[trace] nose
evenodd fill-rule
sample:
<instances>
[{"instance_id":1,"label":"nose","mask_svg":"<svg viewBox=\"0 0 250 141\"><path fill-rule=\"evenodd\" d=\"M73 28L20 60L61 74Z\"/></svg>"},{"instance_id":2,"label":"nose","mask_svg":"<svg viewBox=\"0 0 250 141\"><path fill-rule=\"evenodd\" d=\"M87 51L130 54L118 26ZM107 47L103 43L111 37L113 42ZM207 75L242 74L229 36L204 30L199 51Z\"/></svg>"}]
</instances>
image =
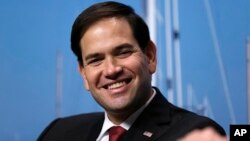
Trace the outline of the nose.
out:
<instances>
[{"instance_id":1,"label":"nose","mask_svg":"<svg viewBox=\"0 0 250 141\"><path fill-rule=\"evenodd\" d=\"M118 77L122 71L122 67L123 66L119 65L118 61L113 58L108 58L105 60L104 67L104 71L103 69L105 77L110 79L114 79Z\"/></svg>"}]
</instances>

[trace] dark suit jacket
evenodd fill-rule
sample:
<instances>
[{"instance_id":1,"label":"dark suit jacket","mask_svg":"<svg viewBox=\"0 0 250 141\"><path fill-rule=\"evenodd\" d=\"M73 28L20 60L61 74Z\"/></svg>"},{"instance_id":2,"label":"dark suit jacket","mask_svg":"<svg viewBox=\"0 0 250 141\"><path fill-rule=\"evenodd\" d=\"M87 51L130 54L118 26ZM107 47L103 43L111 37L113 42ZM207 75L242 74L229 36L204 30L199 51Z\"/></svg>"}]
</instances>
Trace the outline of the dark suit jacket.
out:
<instances>
[{"instance_id":1,"label":"dark suit jacket","mask_svg":"<svg viewBox=\"0 0 250 141\"><path fill-rule=\"evenodd\" d=\"M168 102L161 93L158 89L156 89L157 93L156 95L149 105L145 109L126 133L122 141L175 141L184 135L192 130L196 129L200 129L205 127L210 126L214 127L220 134L225 135L225 132L223 128L211 119L198 115L183 109L177 107ZM104 119L104 113L93 113L89 114L85 114L64 118L57 119L50 124L43 132L38 139L38 141L95 141L100 133ZM147 133L153 133L151 137L149 137L150 135ZM148 134L144 135L146 133Z\"/></svg>"}]
</instances>

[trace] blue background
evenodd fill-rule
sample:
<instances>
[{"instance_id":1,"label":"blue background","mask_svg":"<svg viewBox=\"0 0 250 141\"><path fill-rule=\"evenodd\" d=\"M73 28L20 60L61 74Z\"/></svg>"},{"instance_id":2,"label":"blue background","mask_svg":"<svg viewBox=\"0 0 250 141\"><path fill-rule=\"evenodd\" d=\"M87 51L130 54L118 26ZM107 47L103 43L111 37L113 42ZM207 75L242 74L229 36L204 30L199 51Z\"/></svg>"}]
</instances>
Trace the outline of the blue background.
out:
<instances>
[{"instance_id":1,"label":"blue background","mask_svg":"<svg viewBox=\"0 0 250 141\"><path fill-rule=\"evenodd\" d=\"M90 5L101 0L45 0L41 1L35 0L1 0L0 3L0 141L34 141L42 131L52 120L58 116L65 116L76 114L103 110L95 102L87 91L84 90L83 84L80 76L78 73L76 59L70 49L70 35L72 23L78 14L84 9ZM205 97L209 101L210 111L208 115L219 123L229 132L229 125L231 122L229 111L224 93L218 62L216 58L213 42L204 3L202 0L179 0L180 40L181 52L183 103L185 108L190 108L187 104L187 86L192 85L195 100L194 107L202 106ZM234 111L235 121L238 124L247 124L246 59L246 39L250 34L250 0L209 0L210 4L224 67ZM166 94L166 72L165 45L164 22L158 19L157 28L157 39L159 67L158 66L159 78L156 85ZM62 68L61 72L62 92L61 104L58 115L56 108L56 62L58 54L62 56ZM142 17L146 18L145 0L121 0L119 1L131 5ZM164 20L164 0L159 0L156 2L157 8L157 17Z\"/></svg>"}]
</instances>

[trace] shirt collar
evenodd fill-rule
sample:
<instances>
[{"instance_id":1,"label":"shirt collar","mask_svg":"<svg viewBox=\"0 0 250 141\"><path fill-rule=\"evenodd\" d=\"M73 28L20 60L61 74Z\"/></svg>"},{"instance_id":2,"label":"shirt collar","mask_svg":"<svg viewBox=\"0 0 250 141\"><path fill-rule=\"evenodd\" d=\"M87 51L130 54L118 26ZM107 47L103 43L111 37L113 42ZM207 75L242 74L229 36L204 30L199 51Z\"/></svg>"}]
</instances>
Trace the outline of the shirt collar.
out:
<instances>
[{"instance_id":1,"label":"shirt collar","mask_svg":"<svg viewBox=\"0 0 250 141\"><path fill-rule=\"evenodd\" d=\"M138 117L142 112L149 104L152 100L156 94L156 92L154 88L152 88L153 92L152 96L148 99L146 103L131 115L123 122L119 125L120 126L127 130L129 130L129 129ZM106 111L105 113L105 117L101 132L100 133L97 139L97 141L102 140L100 139L107 135L108 135L108 134L107 130L113 126L118 126L116 125L110 121L108 117Z\"/></svg>"}]
</instances>

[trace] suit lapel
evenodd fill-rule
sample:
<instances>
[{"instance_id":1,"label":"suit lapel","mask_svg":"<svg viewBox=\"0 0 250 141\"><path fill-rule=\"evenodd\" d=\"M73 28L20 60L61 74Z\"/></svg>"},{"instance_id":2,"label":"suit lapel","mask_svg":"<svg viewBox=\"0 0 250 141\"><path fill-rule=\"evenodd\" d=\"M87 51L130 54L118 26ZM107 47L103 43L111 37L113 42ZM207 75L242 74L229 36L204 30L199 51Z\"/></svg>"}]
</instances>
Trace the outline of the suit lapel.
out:
<instances>
[{"instance_id":1,"label":"suit lapel","mask_svg":"<svg viewBox=\"0 0 250 141\"><path fill-rule=\"evenodd\" d=\"M97 138L101 130L104 119L104 115L101 116L99 116L95 119L91 119L96 122L94 122L90 121L87 125L79 125L78 128L73 128L75 129L68 132L67 133L63 140L82 141L96 141Z\"/></svg>"},{"instance_id":2,"label":"suit lapel","mask_svg":"<svg viewBox=\"0 0 250 141\"><path fill-rule=\"evenodd\" d=\"M157 88L155 88L157 92L157 93L154 98L149 105L145 109L132 126L125 135L123 139L123 141L132 140L130 139L136 140L151 141L155 140L167 131L169 122L169 104Z\"/></svg>"},{"instance_id":3,"label":"suit lapel","mask_svg":"<svg viewBox=\"0 0 250 141\"><path fill-rule=\"evenodd\" d=\"M88 132L88 134L87 132L88 137L87 141L96 141L96 140L99 135L101 131L104 120L104 118L103 118L100 120L94 125L92 127Z\"/></svg>"}]
</instances>

